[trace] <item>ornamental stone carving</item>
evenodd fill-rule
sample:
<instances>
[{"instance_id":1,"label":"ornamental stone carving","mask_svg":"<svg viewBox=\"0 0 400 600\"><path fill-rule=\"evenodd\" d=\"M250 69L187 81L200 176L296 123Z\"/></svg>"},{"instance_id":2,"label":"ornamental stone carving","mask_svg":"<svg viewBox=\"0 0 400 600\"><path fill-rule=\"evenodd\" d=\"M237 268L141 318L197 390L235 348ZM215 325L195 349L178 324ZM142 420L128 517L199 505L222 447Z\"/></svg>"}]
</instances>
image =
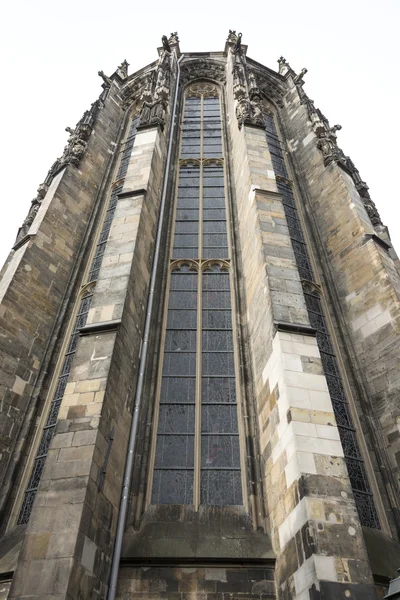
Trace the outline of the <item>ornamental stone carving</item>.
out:
<instances>
[{"instance_id":1,"label":"ornamental stone carving","mask_svg":"<svg viewBox=\"0 0 400 600\"><path fill-rule=\"evenodd\" d=\"M111 87L112 82L110 78L106 75L105 75L104 71L100 70L102 71L98 71L98 74L102 79L106 87Z\"/></svg>"},{"instance_id":2,"label":"ornamental stone carving","mask_svg":"<svg viewBox=\"0 0 400 600\"><path fill-rule=\"evenodd\" d=\"M139 126L149 126L156 125L163 128L165 123L165 113L166 113L170 96L171 80L171 59L172 61L171 51L166 49L169 45L167 39L167 44L163 44L164 49L160 57L156 70L147 74L144 83L143 91L141 97L143 103L140 115ZM163 42L165 42L166 37L167 36L163 36Z\"/></svg>"},{"instance_id":3,"label":"ornamental stone carving","mask_svg":"<svg viewBox=\"0 0 400 600\"><path fill-rule=\"evenodd\" d=\"M226 70L225 63L219 63L214 60L207 60L201 58L197 59L192 59L184 62L181 66L181 81L184 85L189 82L196 79L209 79L223 83L226 81Z\"/></svg>"},{"instance_id":4,"label":"ornamental stone carving","mask_svg":"<svg viewBox=\"0 0 400 600\"><path fill-rule=\"evenodd\" d=\"M168 40L169 45L174 45L179 43L179 39L178 34L177 32L173 32L170 34L170 38Z\"/></svg>"},{"instance_id":5,"label":"ornamental stone carving","mask_svg":"<svg viewBox=\"0 0 400 600\"><path fill-rule=\"evenodd\" d=\"M383 226L381 219L376 207L369 194L368 186L361 178L358 170L349 156L346 156L338 145L336 132L343 128L339 125L335 125L331 128L328 120L319 109L316 108L314 102L307 95L303 89L303 81L296 76L294 79L299 95L301 103L305 105L312 125L312 128L317 137L317 146L323 155L324 165L326 166L334 162L351 176L373 226Z\"/></svg>"},{"instance_id":6,"label":"ornamental stone carving","mask_svg":"<svg viewBox=\"0 0 400 600\"><path fill-rule=\"evenodd\" d=\"M88 111L86 111L74 129L67 127L66 130L69 134L68 142L64 149L62 156L55 161L49 170L43 183L40 184L37 191L37 197L31 202L31 206L27 216L18 232L17 238L15 243L17 243L27 235L28 231L34 220L42 202L54 177L58 172L69 164L78 166L87 148L87 142L91 133L98 113L103 105L104 90L97 101L93 103Z\"/></svg>"},{"instance_id":7,"label":"ornamental stone carving","mask_svg":"<svg viewBox=\"0 0 400 600\"><path fill-rule=\"evenodd\" d=\"M42 202L42 199L39 195L31 201L31 206L29 210L28 214L18 232L17 237L15 243L17 243L26 236L34 220Z\"/></svg>"},{"instance_id":8,"label":"ornamental stone carving","mask_svg":"<svg viewBox=\"0 0 400 600\"><path fill-rule=\"evenodd\" d=\"M118 76L122 79L126 79L128 76L128 70L129 64L125 59L117 68L116 72Z\"/></svg>"},{"instance_id":9,"label":"ornamental stone carving","mask_svg":"<svg viewBox=\"0 0 400 600\"><path fill-rule=\"evenodd\" d=\"M237 34L235 30L229 30L229 33L226 41L227 43L231 43L235 44L237 40Z\"/></svg>"}]
</instances>

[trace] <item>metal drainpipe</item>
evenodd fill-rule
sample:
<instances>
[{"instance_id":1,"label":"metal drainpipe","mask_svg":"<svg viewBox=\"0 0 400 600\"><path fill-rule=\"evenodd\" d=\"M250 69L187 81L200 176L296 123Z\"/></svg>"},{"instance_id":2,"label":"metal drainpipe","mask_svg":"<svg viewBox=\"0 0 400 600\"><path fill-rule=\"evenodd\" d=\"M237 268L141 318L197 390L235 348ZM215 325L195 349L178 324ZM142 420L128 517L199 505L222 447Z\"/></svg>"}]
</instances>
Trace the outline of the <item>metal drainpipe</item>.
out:
<instances>
[{"instance_id":1,"label":"metal drainpipe","mask_svg":"<svg viewBox=\"0 0 400 600\"><path fill-rule=\"evenodd\" d=\"M139 368L139 373L135 397L135 402L130 433L127 458L125 466L124 477L117 527L107 600L115 600L122 544L127 512L130 486L133 466L133 461L137 432L147 357L150 326L151 322L157 269L160 250L162 230L169 174L175 124L176 109L180 76L180 62L184 56L183 53L177 61L177 74L171 121L164 181L163 186L155 249L151 275L149 297L148 301L142 349Z\"/></svg>"}]
</instances>

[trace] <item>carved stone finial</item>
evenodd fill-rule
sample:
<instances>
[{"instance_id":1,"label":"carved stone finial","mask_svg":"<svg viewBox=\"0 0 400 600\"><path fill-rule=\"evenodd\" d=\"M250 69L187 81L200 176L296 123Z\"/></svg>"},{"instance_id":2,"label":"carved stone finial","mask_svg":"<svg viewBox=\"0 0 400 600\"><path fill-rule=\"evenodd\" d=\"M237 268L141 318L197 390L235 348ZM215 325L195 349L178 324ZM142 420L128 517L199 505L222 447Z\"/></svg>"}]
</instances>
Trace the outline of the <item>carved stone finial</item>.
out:
<instances>
[{"instance_id":1,"label":"carved stone finial","mask_svg":"<svg viewBox=\"0 0 400 600\"><path fill-rule=\"evenodd\" d=\"M171 52L171 49L169 44L168 39L166 35L163 35L162 38L162 44L165 51L170 52Z\"/></svg>"},{"instance_id":2,"label":"carved stone finial","mask_svg":"<svg viewBox=\"0 0 400 600\"><path fill-rule=\"evenodd\" d=\"M177 32L172 32L168 41L169 46L170 45L177 44L179 43L179 39L178 34Z\"/></svg>"},{"instance_id":3,"label":"carved stone finial","mask_svg":"<svg viewBox=\"0 0 400 600\"><path fill-rule=\"evenodd\" d=\"M128 70L129 64L126 59L117 67L117 74L123 79L127 78L128 74Z\"/></svg>"},{"instance_id":4,"label":"carved stone finial","mask_svg":"<svg viewBox=\"0 0 400 600\"><path fill-rule=\"evenodd\" d=\"M242 47L241 43L242 37L242 33L239 33L237 36L233 50L234 53L237 54L241 55L242 53Z\"/></svg>"},{"instance_id":5,"label":"carved stone finial","mask_svg":"<svg viewBox=\"0 0 400 600\"><path fill-rule=\"evenodd\" d=\"M66 126L65 131L71 134L72 135L74 134L74 130L72 128L68 127L67 128Z\"/></svg>"},{"instance_id":6,"label":"carved stone finial","mask_svg":"<svg viewBox=\"0 0 400 600\"><path fill-rule=\"evenodd\" d=\"M226 41L228 42L226 43L231 43L235 44L237 40L237 34L235 30L230 30L229 28L229 33Z\"/></svg>"},{"instance_id":7,"label":"carved stone finial","mask_svg":"<svg viewBox=\"0 0 400 600\"><path fill-rule=\"evenodd\" d=\"M98 71L98 75L103 79L104 83L107 87L110 87L112 83L110 78L109 77L105 75L104 71L100 70L102 71Z\"/></svg>"},{"instance_id":8,"label":"carved stone finial","mask_svg":"<svg viewBox=\"0 0 400 600\"><path fill-rule=\"evenodd\" d=\"M282 56L278 59L279 69L279 73L283 75L284 74L290 69L290 66L287 60Z\"/></svg>"}]
</instances>

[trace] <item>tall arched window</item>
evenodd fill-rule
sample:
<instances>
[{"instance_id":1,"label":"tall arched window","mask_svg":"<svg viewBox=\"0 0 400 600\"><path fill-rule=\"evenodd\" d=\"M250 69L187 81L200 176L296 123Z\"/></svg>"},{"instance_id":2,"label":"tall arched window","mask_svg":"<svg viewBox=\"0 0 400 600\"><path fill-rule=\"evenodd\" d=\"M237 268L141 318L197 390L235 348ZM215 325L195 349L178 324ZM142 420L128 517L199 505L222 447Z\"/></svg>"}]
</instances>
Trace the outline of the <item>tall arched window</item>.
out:
<instances>
[{"instance_id":1,"label":"tall arched window","mask_svg":"<svg viewBox=\"0 0 400 600\"><path fill-rule=\"evenodd\" d=\"M236 375L237 361L232 313L232 274L227 225L227 208L220 94L213 84L199 82L190 86L185 95L181 133L179 172L175 204L173 241L170 258L170 268L156 415L156 437L153 455L153 476L149 498L153 504L242 505L243 455L239 433L240 416L238 412Z\"/></svg>"}]
</instances>

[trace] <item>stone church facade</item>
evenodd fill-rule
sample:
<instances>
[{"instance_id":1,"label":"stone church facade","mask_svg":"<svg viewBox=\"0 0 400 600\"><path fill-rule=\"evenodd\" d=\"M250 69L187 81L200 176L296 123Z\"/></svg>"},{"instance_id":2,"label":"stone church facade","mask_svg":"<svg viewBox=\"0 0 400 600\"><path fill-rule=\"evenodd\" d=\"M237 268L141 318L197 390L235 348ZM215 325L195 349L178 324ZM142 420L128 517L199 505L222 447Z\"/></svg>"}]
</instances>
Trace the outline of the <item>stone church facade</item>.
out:
<instances>
[{"instance_id":1,"label":"stone church facade","mask_svg":"<svg viewBox=\"0 0 400 600\"><path fill-rule=\"evenodd\" d=\"M102 93L70 133L67 145L39 188L0 277L0 599L258 600L383 599L400 563L400 263L365 182L338 144L339 125L333 126L307 95L304 83L306 68L297 74L281 56L277 72L249 58L241 35L230 30L223 52L181 53L177 33L163 37L157 61L130 75L125 60L109 78L101 70Z\"/></svg>"}]
</instances>

